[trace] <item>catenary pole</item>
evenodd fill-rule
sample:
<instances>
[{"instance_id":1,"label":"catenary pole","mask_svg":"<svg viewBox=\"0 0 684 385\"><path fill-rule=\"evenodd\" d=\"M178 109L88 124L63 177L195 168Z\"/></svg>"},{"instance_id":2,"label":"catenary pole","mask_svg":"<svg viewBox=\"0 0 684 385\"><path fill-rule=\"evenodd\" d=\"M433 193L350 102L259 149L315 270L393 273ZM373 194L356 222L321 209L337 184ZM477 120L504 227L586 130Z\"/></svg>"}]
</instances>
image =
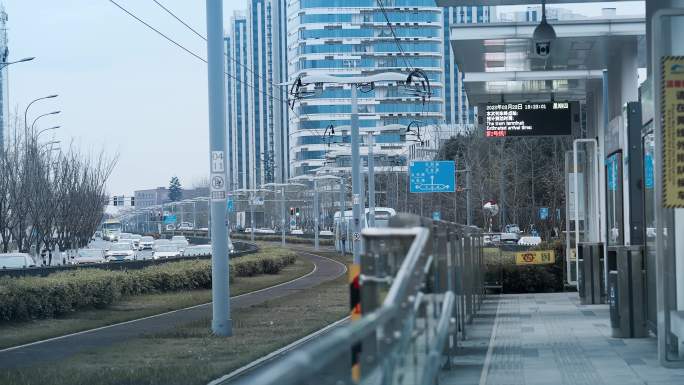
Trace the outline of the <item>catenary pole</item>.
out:
<instances>
[{"instance_id":1,"label":"catenary pole","mask_svg":"<svg viewBox=\"0 0 684 385\"><path fill-rule=\"evenodd\" d=\"M360 240L361 224L362 206L363 197L361 193L361 186L360 145L358 115L357 84L351 84L351 133L352 181L352 225L353 233L352 237L353 255L353 263L357 265L361 263L361 238Z\"/></svg>"},{"instance_id":2,"label":"catenary pole","mask_svg":"<svg viewBox=\"0 0 684 385\"><path fill-rule=\"evenodd\" d=\"M215 335L224 336L232 336L232 322L230 315L228 237L226 215L226 177L225 102L224 88L225 84L224 66L223 19L223 0L206 0L207 40L208 90L210 144L211 205L211 213L212 277L212 330Z\"/></svg>"},{"instance_id":3,"label":"catenary pole","mask_svg":"<svg viewBox=\"0 0 684 385\"><path fill-rule=\"evenodd\" d=\"M368 143L368 171L369 203L369 208L368 223L369 227L375 227L375 183L374 160L374 133L369 131L367 135Z\"/></svg>"}]
</instances>

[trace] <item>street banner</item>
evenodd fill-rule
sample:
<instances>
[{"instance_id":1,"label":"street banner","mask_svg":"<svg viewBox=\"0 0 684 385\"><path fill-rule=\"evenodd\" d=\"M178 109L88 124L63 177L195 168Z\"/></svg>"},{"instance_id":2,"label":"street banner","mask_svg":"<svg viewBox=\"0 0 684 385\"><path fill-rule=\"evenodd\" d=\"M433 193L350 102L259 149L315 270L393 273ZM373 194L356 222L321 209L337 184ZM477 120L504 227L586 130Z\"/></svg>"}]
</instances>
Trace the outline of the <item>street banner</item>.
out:
<instances>
[{"instance_id":1,"label":"street banner","mask_svg":"<svg viewBox=\"0 0 684 385\"><path fill-rule=\"evenodd\" d=\"M555 263L555 250L539 250L537 251L530 251L520 252L516 253L516 265L534 265L551 264Z\"/></svg>"},{"instance_id":2,"label":"street banner","mask_svg":"<svg viewBox=\"0 0 684 385\"><path fill-rule=\"evenodd\" d=\"M662 165L663 177L663 208L684 208L684 56L667 56L662 59L663 71L663 95L662 99L663 117L663 161Z\"/></svg>"}]
</instances>

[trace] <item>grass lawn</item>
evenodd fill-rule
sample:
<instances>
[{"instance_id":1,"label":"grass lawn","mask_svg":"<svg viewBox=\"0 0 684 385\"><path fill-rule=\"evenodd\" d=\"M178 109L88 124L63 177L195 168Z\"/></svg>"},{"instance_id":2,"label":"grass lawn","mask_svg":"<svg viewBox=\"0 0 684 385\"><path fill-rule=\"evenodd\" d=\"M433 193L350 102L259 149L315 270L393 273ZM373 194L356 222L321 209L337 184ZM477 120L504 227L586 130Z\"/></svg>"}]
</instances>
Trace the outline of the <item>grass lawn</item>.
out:
<instances>
[{"instance_id":1,"label":"grass lawn","mask_svg":"<svg viewBox=\"0 0 684 385\"><path fill-rule=\"evenodd\" d=\"M211 298L211 290L193 290L189 291L143 295L128 298L104 309L95 309L78 311L63 317L51 319L45 319L16 323L0 323L0 349L90 329L135 319L210 302ZM235 296L268 287L300 277L310 272L313 268L313 264L309 261L298 258L294 264L286 267L278 274L270 274L247 277L236 277L231 283L231 295Z\"/></svg>"},{"instance_id":2,"label":"grass lawn","mask_svg":"<svg viewBox=\"0 0 684 385\"><path fill-rule=\"evenodd\" d=\"M210 333L210 319L191 323L171 331L130 340L121 344L85 352L60 362L31 368L10 370L0 373L0 383L8 385L29 384L106 384L150 384L181 385L204 384L341 318L348 314L348 289L346 275L335 280L289 296L248 308L238 309L233 313L234 325L234 336L230 338L213 337Z\"/></svg>"}]
</instances>

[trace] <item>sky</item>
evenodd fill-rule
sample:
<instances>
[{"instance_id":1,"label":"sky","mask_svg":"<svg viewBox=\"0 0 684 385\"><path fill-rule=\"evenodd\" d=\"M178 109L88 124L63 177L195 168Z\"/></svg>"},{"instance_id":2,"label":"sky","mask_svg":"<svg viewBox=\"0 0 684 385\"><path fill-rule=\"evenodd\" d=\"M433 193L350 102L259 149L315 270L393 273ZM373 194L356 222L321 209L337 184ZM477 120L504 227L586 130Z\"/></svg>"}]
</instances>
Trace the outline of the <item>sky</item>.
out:
<instances>
[{"instance_id":1,"label":"sky","mask_svg":"<svg viewBox=\"0 0 684 385\"><path fill-rule=\"evenodd\" d=\"M185 188L207 176L208 158L207 80L205 64L174 46L124 13L108 0L1 0L9 16L8 28L10 61L34 55L35 61L12 65L9 72L9 105L21 114L31 100L54 93L59 94L58 98L35 103L28 112L31 117L57 110L62 113L41 119L37 125L43 128L60 125L58 130L52 131L63 148L73 145L89 155L103 150L110 156L118 156L118 162L108 184L109 192L114 195L131 195L134 190L167 186L171 176L177 175ZM150 0L115 0L120 4L204 58L206 50L205 43ZM204 35L206 29L204 0L158 0ZM247 9L247 0L228 0L223 2L226 29L234 11ZM564 6L591 17L600 15L602 7L610 3ZM619 5L618 14L632 14L643 12L643 2L624 2ZM505 7L500 13L517 7Z\"/></svg>"}]
</instances>

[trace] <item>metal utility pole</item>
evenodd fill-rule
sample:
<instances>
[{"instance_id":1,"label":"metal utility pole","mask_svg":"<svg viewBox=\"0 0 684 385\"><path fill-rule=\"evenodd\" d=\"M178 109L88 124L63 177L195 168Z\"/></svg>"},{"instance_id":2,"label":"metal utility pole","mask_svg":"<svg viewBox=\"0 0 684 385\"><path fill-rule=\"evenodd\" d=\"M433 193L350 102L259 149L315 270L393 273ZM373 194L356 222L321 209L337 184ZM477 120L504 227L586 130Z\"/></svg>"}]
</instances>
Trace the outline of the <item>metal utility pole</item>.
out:
<instances>
[{"instance_id":1,"label":"metal utility pole","mask_svg":"<svg viewBox=\"0 0 684 385\"><path fill-rule=\"evenodd\" d=\"M472 221L471 200L471 169L466 165L466 214L467 216L466 223L469 227L472 225Z\"/></svg>"},{"instance_id":2,"label":"metal utility pole","mask_svg":"<svg viewBox=\"0 0 684 385\"><path fill-rule=\"evenodd\" d=\"M211 210L212 220L211 226L212 264L212 330L215 335L222 336L232 336L232 321L230 317L229 270L228 237L226 215L226 150L225 127L226 118L225 113L225 82L223 28L223 0L206 0L207 40L208 86L209 123L210 139Z\"/></svg>"},{"instance_id":3,"label":"metal utility pole","mask_svg":"<svg viewBox=\"0 0 684 385\"><path fill-rule=\"evenodd\" d=\"M375 191L374 158L374 133L369 131L367 135L368 143L368 171L369 201L369 216L368 220L369 224L369 227L375 227Z\"/></svg>"},{"instance_id":4,"label":"metal utility pole","mask_svg":"<svg viewBox=\"0 0 684 385\"><path fill-rule=\"evenodd\" d=\"M345 210L346 208L346 193L345 180L344 176L340 176L340 215L338 228L343 228L346 233L347 231L347 226L342 226L342 224L346 222ZM346 242L340 242L340 246L346 246ZM342 255L346 254L346 250L342 249ZM345 232L344 236L346 240L347 235Z\"/></svg>"},{"instance_id":5,"label":"metal utility pole","mask_svg":"<svg viewBox=\"0 0 684 385\"><path fill-rule=\"evenodd\" d=\"M352 175L352 221L353 237L352 241L353 249L353 263L359 265L361 262L361 240L360 236L361 230L361 218L363 206L363 197L361 191L360 143L358 115L357 84L353 83L351 86L351 149L352 167L351 171Z\"/></svg>"},{"instance_id":6,"label":"metal utility pole","mask_svg":"<svg viewBox=\"0 0 684 385\"><path fill-rule=\"evenodd\" d=\"M319 224L320 216L319 199L319 195L317 183L316 179L313 180L314 196L314 222L315 244L315 250L320 250L319 237Z\"/></svg>"},{"instance_id":7,"label":"metal utility pole","mask_svg":"<svg viewBox=\"0 0 684 385\"><path fill-rule=\"evenodd\" d=\"M286 223L286 212L285 203L286 205L285 198L285 185L281 186L281 245L285 247L286 241L286 233L285 229Z\"/></svg>"},{"instance_id":8,"label":"metal utility pole","mask_svg":"<svg viewBox=\"0 0 684 385\"><path fill-rule=\"evenodd\" d=\"M251 234L250 238L252 242L255 242L255 230L254 209L254 196L252 192L250 192L249 198L250 216L251 230Z\"/></svg>"}]
</instances>

